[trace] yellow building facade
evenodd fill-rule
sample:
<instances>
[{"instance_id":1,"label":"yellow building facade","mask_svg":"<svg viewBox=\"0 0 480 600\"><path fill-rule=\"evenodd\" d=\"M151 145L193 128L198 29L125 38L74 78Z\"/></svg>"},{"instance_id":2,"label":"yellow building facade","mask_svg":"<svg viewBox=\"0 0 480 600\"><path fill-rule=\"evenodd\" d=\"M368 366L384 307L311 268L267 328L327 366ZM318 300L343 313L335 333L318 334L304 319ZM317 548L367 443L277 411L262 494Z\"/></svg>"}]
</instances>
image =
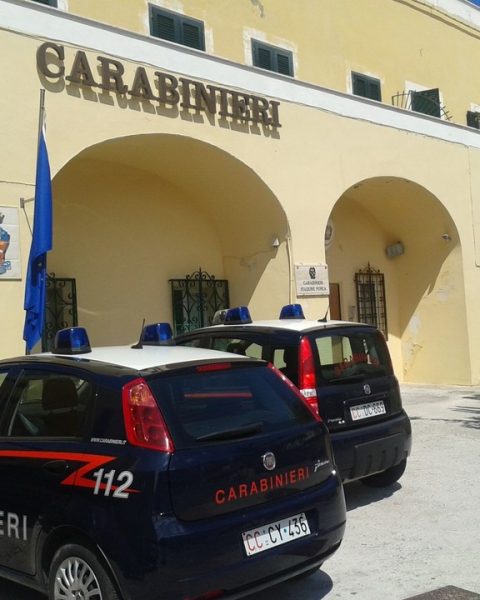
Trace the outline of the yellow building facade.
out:
<instances>
[{"instance_id":1,"label":"yellow building facade","mask_svg":"<svg viewBox=\"0 0 480 600\"><path fill-rule=\"evenodd\" d=\"M48 255L48 271L59 283L75 281L76 320L87 329L93 345L130 343L137 340L142 321L173 321L178 329L187 318L185 287L199 270L228 285L228 305L248 305L254 318L275 318L283 304L300 301L308 318L336 317L377 322L387 336L398 378L411 383L480 384L480 352L475 342L480 332L480 318L476 304L480 288L480 139L477 116L480 106L480 89L475 76L480 50L480 10L465 0L300 0L293 4L282 0L127 0L120 2L85 0L57 0L54 6L28 0L0 0L1 132L0 214L6 215L12 238L3 260L19 264L16 271L0 273L0 357L24 353L23 331L25 278L31 235L40 88L46 90L47 140L53 188L53 249ZM302 287L301 273L314 267L323 286ZM60 308L56 325L68 321ZM201 317L208 318L210 306L201 308Z\"/></svg>"}]
</instances>

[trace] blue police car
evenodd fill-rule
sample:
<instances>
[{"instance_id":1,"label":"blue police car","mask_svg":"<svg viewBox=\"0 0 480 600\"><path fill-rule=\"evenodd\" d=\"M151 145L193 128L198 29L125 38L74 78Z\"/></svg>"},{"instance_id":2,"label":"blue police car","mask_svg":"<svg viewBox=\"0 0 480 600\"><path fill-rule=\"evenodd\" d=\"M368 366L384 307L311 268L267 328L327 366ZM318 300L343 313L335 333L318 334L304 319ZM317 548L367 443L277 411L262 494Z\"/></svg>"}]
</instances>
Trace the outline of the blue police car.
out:
<instances>
[{"instance_id":1,"label":"blue police car","mask_svg":"<svg viewBox=\"0 0 480 600\"><path fill-rule=\"evenodd\" d=\"M333 464L328 432L293 387L269 363L215 351L170 345L164 325L146 326L139 343L132 347L90 348L85 330L77 328L60 331L53 352L0 361L0 575L47 593L50 600L212 600L216 598L238 598L284 580L316 569L339 548L345 528L345 506L342 484Z\"/></svg>"},{"instance_id":2,"label":"blue police car","mask_svg":"<svg viewBox=\"0 0 480 600\"><path fill-rule=\"evenodd\" d=\"M265 359L273 364L299 388L306 401L322 419L330 432L335 461L344 482L359 480L366 485L380 487L392 485L401 477L405 470L412 443L411 424L408 416L403 408L400 391L384 336L376 327L367 324L321 319L317 321L305 319L301 305L293 304L283 307L279 319L253 321L247 307L238 307L219 312L213 326L202 328L177 336L176 341L182 345L220 350Z\"/></svg>"}]
</instances>

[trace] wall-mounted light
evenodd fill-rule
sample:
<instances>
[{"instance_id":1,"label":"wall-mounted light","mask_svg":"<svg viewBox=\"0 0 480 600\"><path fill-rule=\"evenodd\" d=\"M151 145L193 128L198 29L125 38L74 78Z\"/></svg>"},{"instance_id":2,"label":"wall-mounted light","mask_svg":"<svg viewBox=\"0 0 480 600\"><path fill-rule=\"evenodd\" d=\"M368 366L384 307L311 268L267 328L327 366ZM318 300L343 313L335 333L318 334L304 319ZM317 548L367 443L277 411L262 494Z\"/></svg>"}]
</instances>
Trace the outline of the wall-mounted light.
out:
<instances>
[{"instance_id":1,"label":"wall-mounted light","mask_svg":"<svg viewBox=\"0 0 480 600\"><path fill-rule=\"evenodd\" d=\"M396 243L388 246L387 246L385 250L386 253L389 258L394 258L400 256L405 253L405 247L400 241Z\"/></svg>"},{"instance_id":2,"label":"wall-mounted light","mask_svg":"<svg viewBox=\"0 0 480 600\"><path fill-rule=\"evenodd\" d=\"M273 248L278 248L280 246L280 242L278 237L274 237L272 240L272 244L271 244Z\"/></svg>"}]
</instances>

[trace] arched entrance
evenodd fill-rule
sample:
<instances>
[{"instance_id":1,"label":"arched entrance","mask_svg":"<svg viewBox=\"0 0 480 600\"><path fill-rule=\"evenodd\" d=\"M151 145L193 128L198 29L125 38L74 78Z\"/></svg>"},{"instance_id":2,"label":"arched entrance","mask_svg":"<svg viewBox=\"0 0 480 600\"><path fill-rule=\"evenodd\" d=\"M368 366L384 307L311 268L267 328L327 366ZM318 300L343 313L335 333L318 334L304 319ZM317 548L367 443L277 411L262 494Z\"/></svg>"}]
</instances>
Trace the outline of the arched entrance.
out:
<instances>
[{"instance_id":1,"label":"arched entrance","mask_svg":"<svg viewBox=\"0 0 480 600\"><path fill-rule=\"evenodd\" d=\"M330 281L339 285L342 317L352 320L367 320L369 306L377 300L382 291L367 283L362 289L362 275L370 272L383 277L384 293L385 327L397 374L403 380L413 382L452 383L468 383L470 379L461 242L455 224L440 200L420 185L404 179L381 177L359 182L346 191L338 201L331 212L330 223L334 232L328 241L326 250Z\"/></svg>"},{"instance_id":2,"label":"arched entrance","mask_svg":"<svg viewBox=\"0 0 480 600\"><path fill-rule=\"evenodd\" d=\"M172 321L172 291L169 280L185 277L199 269L229 282L231 304L261 304L267 287L277 294L284 285L286 295L288 281L269 274L287 269L286 249L272 247L273 236L285 240L287 229L285 214L271 191L247 165L216 147L188 137L152 134L113 139L86 149L70 161L54 178L54 247L49 257L49 269L58 277L76 278L79 323L87 327L95 345L130 342L138 337L142 321Z\"/></svg>"}]
</instances>

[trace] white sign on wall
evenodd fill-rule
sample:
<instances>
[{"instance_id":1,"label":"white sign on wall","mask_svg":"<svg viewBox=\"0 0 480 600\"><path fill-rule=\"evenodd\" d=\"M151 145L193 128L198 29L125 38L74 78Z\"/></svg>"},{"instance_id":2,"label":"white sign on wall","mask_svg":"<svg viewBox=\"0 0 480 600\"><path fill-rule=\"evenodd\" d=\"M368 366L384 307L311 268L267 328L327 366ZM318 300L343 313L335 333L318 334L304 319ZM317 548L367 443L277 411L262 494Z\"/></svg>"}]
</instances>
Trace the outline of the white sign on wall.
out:
<instances>
[{"instance_id":1,"label":"white sign on wall","mask_svg":"<svg viewBox=\"0 0 480 600\"><path fill-rule=\"evenodd\" d=\"M295 272L296 290L297 296L329 296L328 265L318 264L310 264L306 265L302 264L295 264Z\"/></svg>"},{"instance_id":2,"label":"white sign on wall","mask_svg":"<svg viewBox=\"0 0 480 600\"><path fill-rule=\"evenodd\" d=\"M18 208L4 206L0 206L0 280L5 279L21 279L21 274L19 231L19 217Z\"/></svg>"}]
</instances>

